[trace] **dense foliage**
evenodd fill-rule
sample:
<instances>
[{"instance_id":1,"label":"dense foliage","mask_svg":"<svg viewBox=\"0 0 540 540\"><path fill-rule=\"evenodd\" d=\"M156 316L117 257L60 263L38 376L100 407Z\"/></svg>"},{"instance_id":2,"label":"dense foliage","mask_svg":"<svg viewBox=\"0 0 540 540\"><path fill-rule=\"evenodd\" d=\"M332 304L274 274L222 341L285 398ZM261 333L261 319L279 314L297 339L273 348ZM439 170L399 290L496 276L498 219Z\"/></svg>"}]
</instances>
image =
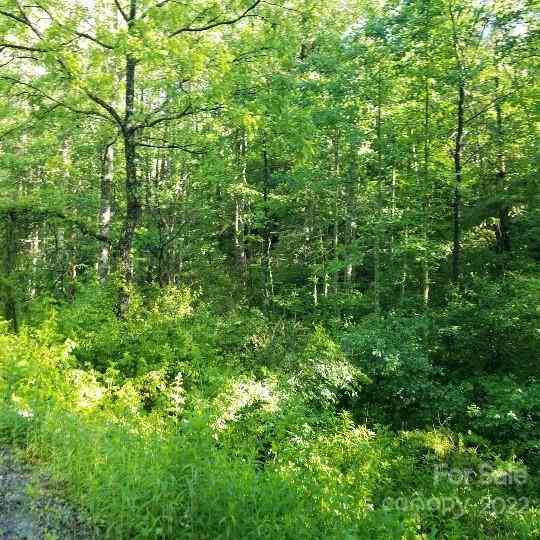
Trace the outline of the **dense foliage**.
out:
<instances>
[{"instance_id":1,"label":"dense foliage","mask_svg":"<svg viewBox=\"0 0 540 540\"><path fill-rule=\"evenodd\" d=\"M105 0L0 0L0 309L0 445L13 445L49 472L62 490L90 516L97 537L215 539L540 538L540 253L538 7L536 0L318 0L243 1Z\"/></svg>"}]
</instances>

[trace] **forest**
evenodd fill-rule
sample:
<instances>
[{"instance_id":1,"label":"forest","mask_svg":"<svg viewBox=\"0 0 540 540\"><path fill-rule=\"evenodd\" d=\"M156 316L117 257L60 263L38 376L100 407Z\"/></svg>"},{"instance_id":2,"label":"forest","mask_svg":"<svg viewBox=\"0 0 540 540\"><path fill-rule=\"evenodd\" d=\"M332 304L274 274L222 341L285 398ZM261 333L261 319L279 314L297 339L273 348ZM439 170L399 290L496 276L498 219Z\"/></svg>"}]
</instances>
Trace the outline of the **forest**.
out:
<instances>
[{"instance_id":1,"label":"forest","mask_svg":"<svg viewBox=\"0 0 540 540\"><path fill-rule=\"evenodd\" d=\"M0 0L0 457L8 451L45 474L56 491L84 515L85 527L28 538L247 540L540 539L540 2L525 0ZM0 539L26 539L3 530L0 492Z\"/></svg>"}]
</instances>

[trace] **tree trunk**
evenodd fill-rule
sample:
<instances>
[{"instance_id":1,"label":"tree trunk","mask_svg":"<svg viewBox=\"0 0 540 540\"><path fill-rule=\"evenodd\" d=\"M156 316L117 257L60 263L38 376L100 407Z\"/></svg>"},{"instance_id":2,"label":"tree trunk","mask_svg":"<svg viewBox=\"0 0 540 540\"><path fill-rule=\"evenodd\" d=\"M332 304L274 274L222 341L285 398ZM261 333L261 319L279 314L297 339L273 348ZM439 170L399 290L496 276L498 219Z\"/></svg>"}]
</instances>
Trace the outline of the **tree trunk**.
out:
<instances>
[{"instance_id":1,"label":"tree trunk","mask_svg":"<svg viewBox=\"0 0 540 540\"><path fill-rule=\"evenodd\" d=\"M431 190L429 173L430 151L429 115L430 109L430 92L429 79L426 75L425 82L424 105L424 147L423 178L424 184L427 194L425 198L423 218L424 250L424 255L422 259L422 295L424 307L427 309L429 305L430 295L430 275L429 252L430 226Z\"/></svg>"},{"instance_id":2,"label":"tree trunk","mask_svg":"<svg viewBox=\"0 0 540 540\"><path fill-rule=\"evenodd\" d=\"M452 279L455 285L459 284L461 269L461 194L462 168L462 156L464 121L465 88L462 75L460 75L458 94L457 121L457 126L453 156L455 177L453 200L453 241L452 264Z\"/></svg>"},{"instance_id":3,"label":"tree trunk","mask_svg":"<svg viewBox=\"0 0 540 540\"><path fill-rule=\"evenodd\" d=\"M5 277L4 284L4 301L6 320L11 321L11 325L14 332L18 332L19 324L18 326L17 306L14 275L17 253L17 243L16 232L17 222L15 213L11 212L6 215L6 238L4 262L4 271Z\"/></svg>"},{"instance_id":4,"label":"tree trunk","mask_svg":"<svg viewBox=\"0 0 540 540\"><path fill-rule=\"evenodd\" d=\"M495 84L496 92L495 99L496 121L497 153L497 184L496 189L499 200L498 217L499 218L496 230L497 250L502 253L510 250L510 240L509 227L510 223L509 212L509 206L505 203L504 198L506 171L506 158L504 144L503 117L502 110L502 105L499 94L499 78L495 77Z\"/></svg>"},{"instance_id":5,"label":"tree trunk","mask_svg":"<svg viewBox=\"0 0 540 540\"><path fill-rule=\"evenodd\" d=\"M356 157L352 154L345 190L345 228L344 235L348 253L346 258L346 262L343 281L346 289L349 294L352 290L353 276L354 272L353 261L353 243L355 239L355 232L354 213L356 209L354 207L355 189L355 185L358 181L358 171Z\"/></svg>"},{"instance_id":6,"label":"tree trunk","mask_svg":"<svg viewBox=\"0 0 540 540\"><path fill-rule=\"evenodd\" d=\"M119 245L119 266L121 282L119 293L117 309L120 316L124 316L129 307L129 296L134 274L133 259L133 252L132 254L134 236L141 217L140 189L137 172L136 153L136 133L132 121L134 110L135 84L136 60L129 54L126 59L125 118L122 133L124 143L125 165L125 183L126 209L122 234ZM132 0L132 13L135 9L134 6L135 2Z\"/></svg>"},{"instance_id":7,"label":"tree trunk","mask_svg":"<svg viewBox=\"0 0 540 540\"><path fill-rule=\"evenodd\" d=\"M454 183L452 207L453 209L453 238L452 261L452 280L455 286L459 286L460 282L461 266L461 194L462 169L462 158L464 125L465 83L464 63L461 57L457 27L457 23L452 3L449 5L449 11L452 27L452 36L458 83L457 122L457 127L455 135L453 155L454 165Z\"/></svg>"},{"instance_id":8,"label":"tree trunk","mask_svg":"<svg viewBox=\"0 0 540 540\"><path fill-rule=\"evenodd\" d=\"M271 224L269 213L268 197L269 193L271 177L270 165L266 148L263 152L264 176L263 192L264 210L263 248L262 262L264 293L264 299L265 305L269 305L273 296L273 280L271 260L272 239Z\"/></svg>"},{"instance_id":9,"label":"tree trunk","mask_svg":"<svg viewBox=\"0 0 540 540\"><path fill-rule=\"evenodd\" d=\"M244 228L242 212L244 204L241 196L235 195L235 202L234 235L234 248L236 260L236 266L243 286L246 287L246 269L247 263L244 236ZM240 180L243 186L246 185L247 147L247 137L246 130L242 128L238 149L238 159L240 170Z\"/></svg>"},{"instance_id":10,"label":"tree trunk","mask_svg":"<svg viewBox=\"0 0 540 540\"><path fill-rule=\"evenodd\" d=\"M114 143L108 143L105 146L102 158L102 168L100 192L99 231L100 235L108 240L110 236L110 229L112 217L112 186L114 166ZM110 272L110 242L104 241L101 246L98 262L98 274L101 284L105 283Z\"/></svg>"},{"instance_id":11,"label":"tree trunk","mask_svg":"<svg viewBox=\"0 0 540 540\"><path fill-rule=\"evenodd\" d=\"M340 194L341 189L340 182L340 166L339 131L336 134L334 142L334 159L335 179L336 183L335 192L333 224L333 235L332 242L334 259L335 263L333 284L334 294L338 294L339 284L339 273L338 269L339 265L339 216Z\"/></svg>"},{"instance_id":12,"label":"tree trunk","mask_svg":"<svg viewBox=\"0 0 540 540\"><path fill-rule=\"evenodd\" d=\"M31 299L35 298L37 291L37 280L39 265L39 261L41 254L40 223L33 223L31 226L31 230L29 244L29 249L31 261L31 274L29 286L29 292Z\"/></svg>"},{"instance_id":13,"label":"tree trunk","mask_svg":"<svg viewBox=\"0 0 540 540\"><path fill-rule=\"evenodd\" d=\"M382 190L384 174L383 167L382 128L382 91L381 74L379 69L378 78L377 105L376 129L377 137L377 190L376 201L377 209L375 239L374 262L374 307L376 314L380 315L381 309L381 264L380 260L382 245L382 223L383 197Z\"/></svg>"}]
</instances>

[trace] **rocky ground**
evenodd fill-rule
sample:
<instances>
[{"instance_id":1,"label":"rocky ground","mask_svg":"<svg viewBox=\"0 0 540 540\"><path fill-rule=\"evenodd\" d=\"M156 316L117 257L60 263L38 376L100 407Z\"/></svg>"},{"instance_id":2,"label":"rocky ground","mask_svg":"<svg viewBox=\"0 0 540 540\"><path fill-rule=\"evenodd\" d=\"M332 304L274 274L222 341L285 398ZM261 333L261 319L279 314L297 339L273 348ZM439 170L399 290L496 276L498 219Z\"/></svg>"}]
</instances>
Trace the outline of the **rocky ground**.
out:
<instances>
[{"instance_id":1,"label":"rocky ground","mask_svg":"<svg viewBox=\"0 0 540 540\"><path fill-rule=\"evenodd\" d=\"M0 540L50 540L79 539L84 540L96 538L89 527L85 525L79 513L74 508L59 497L57 491L46 478L15 457L14 453L0 447Z\"/></svg>"}]
</instances>

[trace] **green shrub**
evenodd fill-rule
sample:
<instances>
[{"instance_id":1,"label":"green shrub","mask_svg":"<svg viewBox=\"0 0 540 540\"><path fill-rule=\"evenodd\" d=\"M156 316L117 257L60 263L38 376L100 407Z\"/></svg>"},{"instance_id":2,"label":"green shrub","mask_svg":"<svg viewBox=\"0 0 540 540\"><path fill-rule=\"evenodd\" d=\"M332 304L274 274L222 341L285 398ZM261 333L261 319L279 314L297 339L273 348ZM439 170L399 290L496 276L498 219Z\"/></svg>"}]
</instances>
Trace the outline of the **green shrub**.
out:
<instances>
[{"instance_id":1,"label":"green shrub","mask_svg":"<svg viewBox=\"0 0 540 540\"><path fill-rule=\"evenodd\" d=\"M424 328L422 320L400 318L396 316L389 316L383 319L368 319L362 324L347 330L342 336L343 347L355 365L371 379L373 383L366 387L357 403L357 407L363 408L367 405L374 405L385 414L385 418L399 425L403 420L415 423L423 422L432 417L432 403L438 387L436 377L440 374L440 370L433 366L424 347L422 335Z\"/></svg>"},{"instance_id":2,"label":"green shrub","mask_svg":"<svg viewBox=\"0 0 540 540\"><path fill-rule=\"evenodd\" d=\"M468 405L465 426L492 442L502 451L509 455L515 454L526 458L534 465L540 465L540 383L534 379L521 383L512 377L488 376L476 380L475 400Z\"/></svg>"},{"instance_id":3,"label":"green shrub","mask_svg":"<svg viewBox=\"0 0 540 540\"><path fill-rule=\"evenodd\" d=\"M322 327L318 326L311 335L304 350L297 356L297 367L291 375L290 382L294 390L310 403L322 407L327 407L349 402L357 397L362 387L370 382L358 367L349 362L341 348L325 331Z\"/></svg>"},{"instance_id":4,"label":"green shrub","mask_svg":"<svg viewBox=\"0 0 540 540\"><path fill-rule=\"evenodd\" d=\"M500 372L506 374L510 371L519 376L540 375L540 368L537 360L540 347L540 280L536 277L520 277L509 275L499 282L477 282L461 295L454 298L445 309L435 313L434 325L438 329L435 337L434 358L437 364L445 366L449 372L461 377Z\"/></svg>"},{"instance_id":5,"label":"green shrub","mask_svg":"<svg viewBox=\"0 0 540 540\"><path fill-rule=\"evenodd\" d=\"M5 328L0 331L0 433L11 439L18 439L24 436L38 420L50 404L58 400L68 402L74 397L74 391L67 373L72 364L70 353L73 347L71 341L60 344L51 344L55 339L55 323L53 319L35 333L24 328L19 337L6 332Z\"/></svg>"},{"instance_id":6,"label":"green shrub","mask_svg":"<svg viewBox=\"0 0 540 540\"><path fill-rule=\"evenodd\" d=\"M72 339L76 343L74 354L82 365L87 365L104 371L108 368L118 369L123 376L139 376L151 371L168 368L173 379L183 362L190 364L200 362L205 354L186 327L185 320L191 314L193 297L187 289L168 288L146 307L141 304L140 299L134 298L129 312L122 321L114 315L113 300L107 290L101 292L90 289L74 304L63 309L59 327L63 335Z\"/></svg>"}]
</instances>

